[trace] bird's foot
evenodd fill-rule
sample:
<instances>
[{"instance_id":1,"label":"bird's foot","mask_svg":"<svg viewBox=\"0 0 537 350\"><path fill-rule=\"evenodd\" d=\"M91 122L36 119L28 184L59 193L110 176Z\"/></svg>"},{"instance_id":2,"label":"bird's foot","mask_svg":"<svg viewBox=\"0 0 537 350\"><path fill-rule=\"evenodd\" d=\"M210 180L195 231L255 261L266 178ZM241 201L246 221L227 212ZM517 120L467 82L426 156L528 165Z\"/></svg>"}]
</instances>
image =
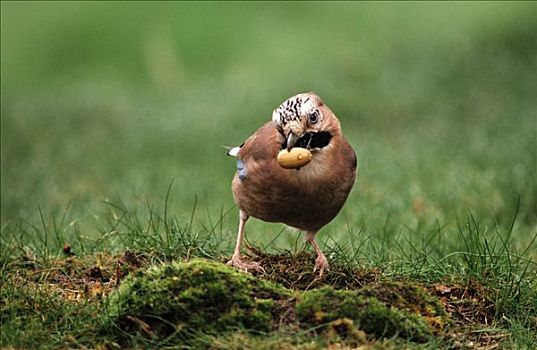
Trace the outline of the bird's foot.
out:
<instances>
[{"instance_id":1,"label":"bird's foot","mask_svg":"<svg viewBox=\"0 0 537 350\"><path fill-rule=\"evenodd\" d=\"M227 265L232 266L242 271L246 272L250 271L265 272L264 268L262 267L260 263L252 261L248 262L247 261L243 261L240 257L232 257L232 259L227 262Z\"/></svg>"},{"instance_id":2,"label":"bird's foot","mask_svg":"<svg viewBox=\"0 0 537 350\"><path fill-rule=\"evenodd\" d=\"M325 271L329 269L329 266L327 258L323 255L318 255L315 261L314 270L314 272L319 272L319 278L321 278L324 274Z\"/></svg>"}]
</instances>

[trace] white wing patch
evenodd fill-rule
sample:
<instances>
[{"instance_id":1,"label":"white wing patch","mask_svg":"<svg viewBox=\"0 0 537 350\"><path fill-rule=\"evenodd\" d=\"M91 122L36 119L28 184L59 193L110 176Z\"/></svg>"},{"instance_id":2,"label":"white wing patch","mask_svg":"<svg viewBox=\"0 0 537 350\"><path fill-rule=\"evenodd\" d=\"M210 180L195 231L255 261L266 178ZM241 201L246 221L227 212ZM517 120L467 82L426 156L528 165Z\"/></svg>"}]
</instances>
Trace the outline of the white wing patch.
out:
<instances>
[{"instance_id":1,"label":"white wing patch","mask_svg":"<svg viewBox=\"0 0 537 350\"><path fill-rule=\"evenodd\" d=\"M240 146L237 146L232 148L228 151L227 155L230 156L237 157L239 152L241 148Z\"/></svg>"}]
</instances>

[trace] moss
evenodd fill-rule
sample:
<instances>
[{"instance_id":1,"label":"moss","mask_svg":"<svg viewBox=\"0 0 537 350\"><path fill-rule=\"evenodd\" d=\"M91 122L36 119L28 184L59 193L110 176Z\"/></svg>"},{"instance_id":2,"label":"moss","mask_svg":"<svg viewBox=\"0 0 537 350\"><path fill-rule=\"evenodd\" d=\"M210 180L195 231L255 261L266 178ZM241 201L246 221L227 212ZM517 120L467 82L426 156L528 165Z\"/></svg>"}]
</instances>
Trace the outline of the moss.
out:
<instances>
[{"instance_id":1,"label":"moss","mask_svg":"<svg viewBox=\"0 0 537 350\"><path fill-rule=\"evenodd\" d=\"M335 290L329 287L324 287L315 290L304 292L297 304L297 316L302 326L323 326L340 319L351 319L356 327L377 338L398 336L412 341L426 341L432 335L432 331L423 318L416 314L388 306L376 298L362 296L356 291Z\"/></svg>"},{"instance_id":2,"label":"moss","mask_svg":"<svg viewBox=\"0 0 537 350\"><path fill-rule=\"evenodd\" d=\"M142 334L146 337L160 339L170 336L182 339L192 339L197 334L225 334L239 329L249 332L271 332L283 326L288 330L317 329L327 339L342 339L348 344L366 344L366 336L370 338L398 337L412 341L424 341L429 340L445 315L441 304L419 286L400 282L374 283L357 290L337 290L330 286L303 292L290 290L280 285L238 271L218 262L199 259L188 262L176 262L139 271L124 280L118 290L108 298L109 320L123 331Z\"/></svg>"},{"instance_id":3,"label":"moss","mask_svg":"<svg viewBox=\"0 0 537 350\"><path fill-rule=\"evenodd\" d=\"M365 297L372 297L377 299L389 307L418 314L423 317L432 328L437 331L442 330L449 321L443 306L439 299L429 294L424 288L417 284L409 282L378 282L359 289L358 294Z\"/></svg>"},{"instance_id":4,"label":"moss","mask_svg":"<svg viewBox=\"0 0 537 350\"><path fill-rule=\"evenodd\" d=\"M294 297L293 293L278 285L257 279L251 275L239 272L225 265L218 263L199 259L184 263L176 262L148 269L126 279L117 291L109 297L110 319L123 330L136 331L159 338L167 336L175 332L179 335L186 334L191 331L209 333L241 328L257 331L270 331L276 327L277 315L282 314L282 309L291 307Z\"/></svg>"},{"instance_id":5,"label":"moss","mask_svg":"<svg viewBox=\"0 0 537 350\"><path fill-rule=\"evenodd\" d=\"M357 346L362 345L367 343L366 333L356 327L353 320L346 318L341 318L330 322L326 327L324 334L325 337L329 339L342 339L348 344L352 344L353 346Z\"/></svg>"},{"instance_id":6,"label":"moss","mask_svg":"<svg viewBox=\"0 0 537 350\"><path fill-rule=\"evenodd\" d=\"M386 304L398 308L418 313L424 316L445 316L445 312L441 303L434 297L428 294L426 290L417 284L408 282L378 282L367 286L359 290L359 294L368 297L374 297Z\"/></svg>"}]
</instances>

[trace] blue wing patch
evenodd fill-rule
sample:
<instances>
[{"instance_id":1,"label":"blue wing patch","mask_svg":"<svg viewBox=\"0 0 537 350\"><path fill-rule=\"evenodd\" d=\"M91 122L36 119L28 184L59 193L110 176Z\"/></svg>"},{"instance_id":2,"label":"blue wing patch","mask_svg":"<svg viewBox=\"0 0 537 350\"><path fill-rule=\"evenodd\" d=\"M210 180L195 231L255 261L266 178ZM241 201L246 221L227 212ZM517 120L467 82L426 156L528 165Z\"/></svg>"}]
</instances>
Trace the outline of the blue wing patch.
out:
<instances>
[{"instance_id":1,"label":"blue wing patch","mask_svg":"<svg viewBox=\"0 0 537 350\"><path fill-rule=\"evenodd\" d=\"M237 168L240 181L241 180L246 180L247 176L247 171L245 167L243 162L239 159L237 159Z\"/></svg>"}]
</instances>

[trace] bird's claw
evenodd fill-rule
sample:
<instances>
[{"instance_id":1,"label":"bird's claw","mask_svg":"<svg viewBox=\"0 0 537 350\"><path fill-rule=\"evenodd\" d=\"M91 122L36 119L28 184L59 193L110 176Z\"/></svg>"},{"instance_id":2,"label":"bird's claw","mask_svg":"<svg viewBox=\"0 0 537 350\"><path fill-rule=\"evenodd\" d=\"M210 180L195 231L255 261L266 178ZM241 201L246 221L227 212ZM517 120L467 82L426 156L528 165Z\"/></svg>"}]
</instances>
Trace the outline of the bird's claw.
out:
<instances>
[{"instance_id":1,"label":"bird's claw","mask_svg":"<svg viewBox=\"0 0 537 350\"><path fill-rule=\"evenodd\" d=\"M264 273L265 269L262 267L260 263L252 261L250 262L243 261L237 258L233 258L227 262L227 265L232 266L244 272L253 271Z\"/></svg>"},{"instance_id":2,"label":"bird's claw","mask_svg":"<svg viewBox=\"0 0 537 350\"><path fill-rule=\"evenodd\" d=\"M321 255L316 258L314 268L314 273L318 271L319 271L319 278L321 278L324 274L325 271L329 270L329 266L328 261L325 256Z\"/></svg>"}]
</instances>

